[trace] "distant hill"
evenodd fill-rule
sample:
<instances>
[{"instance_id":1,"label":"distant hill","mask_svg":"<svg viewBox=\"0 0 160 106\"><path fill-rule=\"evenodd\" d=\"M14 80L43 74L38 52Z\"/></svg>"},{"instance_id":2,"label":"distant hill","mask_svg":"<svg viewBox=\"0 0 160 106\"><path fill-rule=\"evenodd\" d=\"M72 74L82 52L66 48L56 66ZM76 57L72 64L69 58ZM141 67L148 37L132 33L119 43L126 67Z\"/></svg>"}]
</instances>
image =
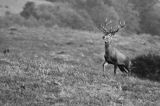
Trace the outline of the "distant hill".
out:
<instances>
[{"instance_id":1,"label":"distant hill","mask_svg":"<svg viewBox=\"0 0 160 106\"><path fill-rule=\"evenodd\" d=\"M46 4L47 2L47 4L51 3L44 0L0 0L0 16L4 16L5 14L5 12L10 11L8 12L15 13L20 13L23 9L23 8L26 3L26 2L31 1L32 1L38 4Z\"/></svg>"},{"instance_id":2,"label":"distant hill","mask_svg":"<svg viewBox=\"0 0 160 106\"><path fill-rule=\"evenodd\" d=\"M160 19L160 14L159 16L160 8L160 4L158 0L149 1L143 0L140 1L138 0L87 0L0 0L0 16L4 16L6 14L15 14L11 16L3 18L0 17L0 27L3 27L7 25L10 26L14 23L15 24L19 24L25 26L33 27L37 26L36 27L40 25L50 27L56 25L60 27L69 27L73 29L87 30L92 31L97 31L97 30L104 21L106 17L110 19L114 20L115 24L117 24L118 20L122 20L126 22L126 32L139 33L148 33L154 35L160 35L159 27L160 27L159 21ZM32 8L32 11L28 10L24 10L24 7L28 1L30 1L34 3L36 7L37 8ZM23 10L25 11L23 17L21 17L22 15L23 14L19 15ZM144 11L142 10L148 10L146 11L142 12ZM27 16L28 18L24 17ZM31 7L26 7L29 8ZM12 22L7 22L10 21Z\"/></svg>"}]
</instances>

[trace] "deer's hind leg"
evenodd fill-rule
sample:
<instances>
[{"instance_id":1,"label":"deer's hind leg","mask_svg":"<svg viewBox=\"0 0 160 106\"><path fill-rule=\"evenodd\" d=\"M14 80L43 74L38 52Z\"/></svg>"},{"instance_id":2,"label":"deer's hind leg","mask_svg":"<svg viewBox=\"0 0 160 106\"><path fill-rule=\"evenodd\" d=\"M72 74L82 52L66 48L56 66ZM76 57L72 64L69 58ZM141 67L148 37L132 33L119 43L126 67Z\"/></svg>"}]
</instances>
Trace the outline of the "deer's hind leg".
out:
<instances>
[{"instance_id":1,"label":"deer's hind leg","mask_svg":"<svg viewBox=\"0 0 160 106\"><path fill-rule=\"evenodd\" d=\"M127 71L126 71L124 66L118 65L120 66L118 66L122 73L123 72L124 74L124 72L127 73Z\"/></svg>"},{"instance_id":2,"label":"deer's hind leg","mask_svg":"<svg viewBox=\"0 0 160 106\"><path fill-rule=\"evenodd\" d=\"M125 69L127 70L129 75L131 75L132 74L131 69L131 62L130 60L126 66L125 64Z\"/></svg>"},{"instance_id":3,"label":"deer's hind leg","mask_svg":"<svg viewBox=\"0 0 160 106\"><path fill-rule=\"evenodd\" d=\"M130 67L125 67L125 68L128 72L127 71L128 75L132 75L132 73Z\"/></svg>"}]
</instances>

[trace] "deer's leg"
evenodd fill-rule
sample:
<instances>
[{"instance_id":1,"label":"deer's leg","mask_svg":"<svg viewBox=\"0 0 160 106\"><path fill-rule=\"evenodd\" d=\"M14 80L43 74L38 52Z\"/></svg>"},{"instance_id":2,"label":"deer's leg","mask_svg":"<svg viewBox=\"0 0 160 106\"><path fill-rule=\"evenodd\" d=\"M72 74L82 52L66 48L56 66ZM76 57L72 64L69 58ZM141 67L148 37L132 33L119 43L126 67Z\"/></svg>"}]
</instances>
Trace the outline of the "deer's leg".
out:
<instances>
[{"instance_id":1,"label":"deer's leg","mask_svg":"<svg viewBox=\"0 0 160 106\"><path fill-rule=\"evenodd\" d=\"M125 66L118 65L120 66L118 66L121 71L122 72L123 72L127 73L124 67Z\"/></svg>"},{"instance_id":2,"label":"deer's leg","mask_svg":"<svg viewBox=\"0 0 160 106\"><path fill-rule=\"evenodd\" d=\"M103 69L103 77L105 74L105 66L109 64L105 61L104 61L102 65Z\"/></svg>"},{"instance_id":3,"label":"deer's leg","mask_svg":"<svg viewBox=\"0 0 160 106\"><path fill-rule=\"evenodd\" d=\"M116 75L117 65L114 65L114 75Z\"/></svg>"},{"instance_id":4,"label":"deer's leg","mask_svg":"<svg viewBox=\"0 0 160 106\"><path fill-rule=\"evenodd\" d=\"M128 76L129 75L133 74L131 73L131 69L129 67L125 67L125 68L128 72Z\"/></svg>"},{"instance_id":5,"label":"deer's leg","mask_svg":"<svg viewBox=\"0 0 160 106\"><path fill-rule=\"evenodd\" d=\"M129 75L131 75L131 63L129 61L128 63L125 67L125 68L128 72Z\"/></svg>"}]
</instances>

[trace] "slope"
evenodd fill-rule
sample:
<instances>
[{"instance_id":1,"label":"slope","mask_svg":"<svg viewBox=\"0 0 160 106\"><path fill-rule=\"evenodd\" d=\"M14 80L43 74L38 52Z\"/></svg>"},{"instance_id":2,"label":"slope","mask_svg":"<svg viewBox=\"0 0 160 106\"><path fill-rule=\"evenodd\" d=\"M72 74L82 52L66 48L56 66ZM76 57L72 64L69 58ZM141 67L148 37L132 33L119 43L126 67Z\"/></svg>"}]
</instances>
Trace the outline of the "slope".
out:
<instances>
[{"instance_id":1,"label":"slope","mask_svg":"<svg viewBox=\"0 0 160 106\"><path fill-rule=\"evenodd\" d=\"M160 83L147 80L143 80L136 77L123 75L119 70L117 76L113 76L113 68L111 65L107 67L105 72L106 78L102 77L102 68L101 64L103 61L104 47L104 43L102 39L101 40L102 34L100 33L95 33L91 32L67 29L60 28L56 27L50 28L40 27L34 28L18 27L15 30L3 29L0 30L1 43L0 48L1 51L0 56L0 100L0 106L6 105L19 106L23 105L48 106L52 105L75 106L91 106L103 105L107 106L120 105L126 106L149 105L158 105L160 102ZM113 45L125 54L132 58L137 55L146 53L150 51L152 46L152 51L156 52L160 51L159 44L160 37L152 37L149 35L140 35L142 36L133 35L129 37L125 37L118 35L114 38ZM3 53L4 49L6 49L9 48L9 53Z\"/></svg>"}]
</instances>

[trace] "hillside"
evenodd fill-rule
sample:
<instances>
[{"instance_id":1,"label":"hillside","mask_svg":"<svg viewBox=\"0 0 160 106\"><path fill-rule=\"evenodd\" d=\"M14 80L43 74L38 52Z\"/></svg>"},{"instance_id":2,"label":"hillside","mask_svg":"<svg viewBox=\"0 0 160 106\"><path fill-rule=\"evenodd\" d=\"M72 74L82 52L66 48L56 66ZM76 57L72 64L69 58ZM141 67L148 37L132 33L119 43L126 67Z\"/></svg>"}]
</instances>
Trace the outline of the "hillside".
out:
<instances>
[{"instance_id":1,"label":"hillside","mask_svg":"<svg viewBox=\"0 0 160 106\"><path fill-rule=\"evenodd\" d=\"M0 106L160 106L160 45L159 28L159 4L154 0L153 4L148 0L141 0L142 2L138 0L68 0L0 0ZM103 23L106 17L114 20L113 24L117 24L115 20L121 19L126 21L126 27L122 30L113 38L112 45L131 59L133 63L132 70L132 75L127 75L118 69L117 71L117 75L114 76L114 69L112 65L106 66L105 75L103 77L102 64L104 60L104 42L102 39L103 34L98 29L100 24ZM148 9L147 4L152 4L150 10L143 14L139 14L144 9ZM147 3L142 8L143 3ZM143 32L151 33L150 35ZM27 1L31 1L26 5Z\"/></svg>"},{"instance_id":2,"label":"hillside","mask_svg":"<svg viewBox=\"0 0 160 106\"><path fill-rule=\"evenodd\" d=\"M86 30L93 31L98 31L99 26L103 23L103 20L107 17L108 19L112 19L116 24L116 21L121 20L126 22L126 28L127 32L138 33L147 33L153 35L160 35L159 26L160 26L159 21L160 17L159 12L160 12L159 1L157 0L121 0L123 1L115 0L16 0L16 2L12 0L1 0L0 3L0 28L2 27L6 27L17 24L24 26L33 27L42 26L51 27L55 25L57 25L61 27L68 27L74 29Z\"/></svg>"},{"instance_id":3,"label":"hillside","mask_svg":"<svg viewBox=\"0 0 160 106\"><path fill-rule=\"evenodd\" d=\"M50 28L40 27L34 28L18 27L14 30L4 29L6 28L0 30L0 38L1 36L0 47L1 52L0 55L0 67L1 71L0 76L0 105L23 106L29 105L40 106L60 105L67 106L91 106L89 105L95 106L100 105L115 106L137 106L160 105L160 83L151 81L146 79L142 79L135 77L131 76L127 76L118 70L116 71L118 72L116 76L113 75L113 66L109 65L106 69L105 74L105 79L102 75L102 66L104 50L104 43L102 39L102 33L95 33L91 32L74 30L70 29L65 29L56 27ZM117 35L113 40L113 45L117 48L122 52L132 58L133 58L137 55L146 53L151 52L159 53L160 49L160 38L155 36L154 38L149 35L140 35L142 36L133 35L129 37L124 37ZM9 48L9 53L3 53L6 48Z\"/></svg>"},{"instance_id":4,"label":"hillside","mask_svg":"<svg viewBox=\"0 0 160 106\"><path fill-rule=\"evenodd\" d=\"M32 1L36 3L37 4L47 4L51 3L44 0L0 0L0 16L4 16L7 11L11 12L12 13L17 13L15 14L19 13L18 14L22 11L24 6L28 1Z\"/></svg>"}]
</instances>

